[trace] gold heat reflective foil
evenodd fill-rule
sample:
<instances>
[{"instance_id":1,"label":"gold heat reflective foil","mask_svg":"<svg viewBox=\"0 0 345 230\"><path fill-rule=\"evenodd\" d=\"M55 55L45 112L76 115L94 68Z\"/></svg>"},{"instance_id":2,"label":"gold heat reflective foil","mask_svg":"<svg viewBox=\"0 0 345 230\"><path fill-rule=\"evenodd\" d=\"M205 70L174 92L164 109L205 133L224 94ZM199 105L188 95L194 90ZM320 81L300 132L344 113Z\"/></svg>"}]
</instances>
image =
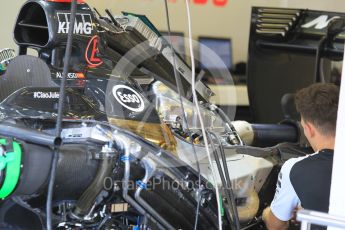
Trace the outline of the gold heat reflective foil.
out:
<instances>
[{"instance_id":1,"label":"gold heat reflective foil","mask_svg":"<svg viewBox=\"0 0 345 230\"><path fill-rule=\"evenodd\" d=\"M127 120L107 117L110 124L114 125L132 132L157 145L163 149L168 151L172 153L177 156L176 151L176 146L177 144L175 138L172 133L168 126L165 124L148 123L139 121Z\"/></svg>"}]
</instances>

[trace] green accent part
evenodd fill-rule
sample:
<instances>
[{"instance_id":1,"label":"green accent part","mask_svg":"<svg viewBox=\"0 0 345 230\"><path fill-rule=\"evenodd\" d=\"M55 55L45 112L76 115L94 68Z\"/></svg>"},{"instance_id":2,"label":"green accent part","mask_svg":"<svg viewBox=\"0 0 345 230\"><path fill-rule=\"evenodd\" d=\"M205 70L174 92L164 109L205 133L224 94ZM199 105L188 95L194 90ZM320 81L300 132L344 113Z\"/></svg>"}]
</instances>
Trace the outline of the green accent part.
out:
<instances>
[{"instance_id":1,"label":"green accent part","mask_svg":"<svg viewBox=\"0 0 345 230\"><path fill-rule=\"evenodd\" d=\"M0 170L6 169L5 168L9 162L13 161L15 159L13 155L9 155L5 156L0 156Z\"/></svg>"},{"instance_id":2,"label":"green accent part","mask_svg":"<svg viewBox=\"0 0 345 230\"><path fill-rule=\"evenodd\" d=\"M221 194L220 197L220 201L221 215L223 217L225 213L224 207L223 204L223 199Z\"/></svg>"},{"instance_id":3,"label":"green accent part","mask_svg":"<svg viewBox=\"0 0 345 230\"><path fill-rule=\"evenodd\" d=\"M0 64L0 71L2 71L6 70L6 68L5 64Z\"/></svg>"},{"instance_id":4,"label":"green accent part","mask_svg":"<svg viewBox=\"0 0 345 230\"><path fill-rule=\"evenodd\" d=\"M21 169L22 151L20 144L14 141L13 142L13 152L8 152L7 151L6 156L1 156L0 159L0 170L6 168L6 176L4 180L3 184L0 190L0 199L3 199L7 197L12 194L16 187L19 181ZM0 145L6 145L6 139L0 139Z\"/></svg>"}]
</instances>

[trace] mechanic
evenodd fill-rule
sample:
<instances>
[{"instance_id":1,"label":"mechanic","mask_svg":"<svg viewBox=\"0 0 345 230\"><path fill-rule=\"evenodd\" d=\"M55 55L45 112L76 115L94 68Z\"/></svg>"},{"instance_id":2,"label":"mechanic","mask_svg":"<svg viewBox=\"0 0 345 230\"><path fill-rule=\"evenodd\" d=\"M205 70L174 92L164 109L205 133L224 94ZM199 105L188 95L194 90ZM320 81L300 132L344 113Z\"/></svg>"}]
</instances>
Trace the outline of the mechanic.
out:
<instances>
[{"instance_id":1,"label":"mechanic","mask_svg":"<svg viewBox=\"0 0 345 230\"><path fill-rule=\"evenodd\" d=\"M295 102L297 110L301 116L301 124L304 130L304 133L315 153L304 157L294 158L289 160L284 163L279 174L278 179L275 196L270 206L264 210L262 217L266 225L269 230L280 230L289 228L289 220L293 218L295 210L301 208L323 212L328 212L332 172L333 154L335 142L336 121L339 96L339 87L333 84L327 83L317 83L299 91L295 97ZM312 229L323 229L323 227L312 226Z\"/></svg>"}]
</instances>

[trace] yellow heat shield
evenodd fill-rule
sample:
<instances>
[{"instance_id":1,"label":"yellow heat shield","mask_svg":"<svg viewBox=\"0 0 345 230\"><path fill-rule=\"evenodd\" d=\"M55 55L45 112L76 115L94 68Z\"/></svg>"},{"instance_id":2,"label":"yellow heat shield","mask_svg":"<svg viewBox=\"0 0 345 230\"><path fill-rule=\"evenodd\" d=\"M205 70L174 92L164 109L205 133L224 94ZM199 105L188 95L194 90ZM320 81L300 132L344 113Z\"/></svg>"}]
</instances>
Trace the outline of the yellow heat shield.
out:
<instances>
[{"instance_id":1,"label":"yellow heat shield","mask_svg":"<svg viewBox=\"0 0 345 230\"><path fill-rule=\"evenodd\" d=\"M176 146L177 144L174 136L169 128L166 124L162 124L150 123L139 121L127 120L107 117L110 124L114 125L132 132L138 135L164 149L176 155Z\"/></svg>"}]
</instances>

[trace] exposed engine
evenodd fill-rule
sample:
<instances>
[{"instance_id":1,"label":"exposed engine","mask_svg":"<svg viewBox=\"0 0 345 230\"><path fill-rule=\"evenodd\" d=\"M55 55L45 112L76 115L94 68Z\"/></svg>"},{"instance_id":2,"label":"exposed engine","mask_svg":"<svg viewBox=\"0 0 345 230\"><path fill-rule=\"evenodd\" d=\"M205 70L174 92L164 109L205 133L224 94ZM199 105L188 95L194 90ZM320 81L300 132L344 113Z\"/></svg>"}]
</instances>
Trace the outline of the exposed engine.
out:
<instances>
[{"instance_id":1,"label":"exposed engine","mask_svg":"<svg viewBox=\"0 0 345 230\"><path fill-rule=\"evenodd\" d=\"M78 3L70 68L67 78L64 115L61 137L55 138L57 112L59 104L59 86L62 76L63 58L70 18L70 4L31 0L22 7L15 26L14 37L22 55L13 59L0 79L0 119L0 199L0 229L43 229L46 216L45 206L48 183L54 152L59 154L53 197L53 227L57 229L193 229L197 218L199 229L218 229L218 209L222 209L222 223L224 228L235 229L237 221L242 227L257 227L261 225L260 215L264 207L270 203L273 197L279 168L284 161L292 157L306 154L309 150L296 144L280 144L273 147L255 147L250 145L269 142L273 145L283 142L297 143L299 139L298 127L290 123L275 125L258 125L229 120L224 112L208 101L213 92L205 85L198 81L197 88L203 120L207 131L207 137L202 135L200 122L195 109L195 105L188 97L191 69L176 55L176 67L184 87L182 94L178 94L175 78L172 51L168 43L145 17L127 13L116 17L107 10L107 16L98 16L84 3ZM25 55L28 47L38 50L39 58ZM205 145L206 137L210 144L212 162L210 166ZM220 208L217 204L216 186L220 188ZM150 80L143 84L135 79L143 76ZM212 167L218 172L212 175Z\"/></svg>"}]
</instances>

